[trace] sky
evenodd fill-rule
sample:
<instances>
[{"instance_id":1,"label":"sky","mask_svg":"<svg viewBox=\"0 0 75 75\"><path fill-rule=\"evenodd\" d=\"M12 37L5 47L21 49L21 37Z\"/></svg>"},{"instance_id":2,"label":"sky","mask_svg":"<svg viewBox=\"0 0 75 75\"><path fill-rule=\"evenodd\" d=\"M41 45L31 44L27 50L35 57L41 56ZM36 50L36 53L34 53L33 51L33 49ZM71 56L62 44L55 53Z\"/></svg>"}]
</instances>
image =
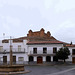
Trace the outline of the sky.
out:
<instances>
[{"instance_id":1,"label":"sky","mask_svg":"<svg viewBox=\"0 0 75 75\"><path fill-rule=\"evenodd\" d=\"M69 43L72 41L75 45L75 0L0 0L0 39L6 38L10 38L8 37L12 36L12 38L18 37L22 37L27 35L28 31L31 29L33 31L38 31L42 28L46 29L45 30L45 32L50 31L52 36L53 36L58 40ZM2 35L5 34L5 36Z\"/></svg>"}]
</instances>

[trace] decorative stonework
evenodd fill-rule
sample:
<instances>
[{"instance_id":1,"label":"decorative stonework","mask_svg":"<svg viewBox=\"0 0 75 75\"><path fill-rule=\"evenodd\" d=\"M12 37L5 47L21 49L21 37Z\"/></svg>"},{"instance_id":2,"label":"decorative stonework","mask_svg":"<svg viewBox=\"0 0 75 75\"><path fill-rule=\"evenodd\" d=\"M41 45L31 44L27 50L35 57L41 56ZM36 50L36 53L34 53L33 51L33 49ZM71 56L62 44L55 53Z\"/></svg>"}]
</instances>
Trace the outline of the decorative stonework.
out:
<instances>
[{"instance_id":1,"label":"decorative stonework","mask_svg":"<svg viewBox=\"0 0 75 75\"><path fill-rule=\"evenodd\" d=\"M27 36L23 37L17 38L12 39L13 44L14 43L18 43L23 42L24 38L25 39L29 41L36 41L34 40L39 41L55 41L56 39L52 36L51 35L51 34L48 30L46 34L45 31L42 27L42 29L39 30L41 31L37 31L33 32L32 30L29 30ZM9 39L4 39L6 40L2 40L2 43L9 42Z\"/></svg>"},{"instance_id":2,"label":"decorative stonework","mask_svg":"<svg viewBox=\"0 0 75 75\"><path fill-rule=\"evenodd\" d=\"M29 34L28 32L27 37L51 37L51 33L48 31L46 34L45 31L43 28L39 31L34 32L31 30L29 30Z\"/></svg>"}]
</instances>

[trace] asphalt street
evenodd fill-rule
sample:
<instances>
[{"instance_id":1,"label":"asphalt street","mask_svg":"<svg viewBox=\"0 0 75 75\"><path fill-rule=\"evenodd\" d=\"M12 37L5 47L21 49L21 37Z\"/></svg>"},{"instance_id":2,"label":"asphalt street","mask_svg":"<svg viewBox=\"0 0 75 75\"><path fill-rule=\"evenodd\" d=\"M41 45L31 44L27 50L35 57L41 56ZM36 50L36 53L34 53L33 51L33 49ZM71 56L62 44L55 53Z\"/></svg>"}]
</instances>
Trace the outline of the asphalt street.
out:
<instances>
[{"instance_id":1,"label":"asphalt street","mask_svg":"<svg viewBox=\"0 0 75 75\"><path fill-rule=\"evenodd\" d=\"M53 66L48 66L42 65L44 66L25 66L26 71L27 70L30 70L32 72L25 74L17 74L20 75L75 75L75 65L72 65L68 66L70 65L66 66L57 65Z\"/></svg>"}]
</instances>

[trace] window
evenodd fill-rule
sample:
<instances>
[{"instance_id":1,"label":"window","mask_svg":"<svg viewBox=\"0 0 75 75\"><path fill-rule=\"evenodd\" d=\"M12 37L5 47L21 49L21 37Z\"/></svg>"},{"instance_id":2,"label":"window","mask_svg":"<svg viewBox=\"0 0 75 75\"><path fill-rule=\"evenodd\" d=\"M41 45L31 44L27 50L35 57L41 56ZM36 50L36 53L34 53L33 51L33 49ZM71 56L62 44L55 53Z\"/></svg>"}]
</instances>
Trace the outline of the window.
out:
<instances>
[{"instance_id":1,"label":"window","mask_svg":"<svg viewBox=\"0 0 75 75\"><path fill-rule=\"evenodd\" d=\"M43 53L47 53L47 48L43 48Z\"/></svg>"},{"instance_id":2,"label":"window","mask_svg":"<svg viewBox=\"0 0 75 75\"><path fill-rule=\"evenodd\" d=\"M3 49L3 46L0 46L0 51L4 50Z\"/></svg>"},{"instance_id":3,"label":"window","mask_svg":"<svg viewBox=\"0 0 75 75\"><path fill-rule=\"evenodd\" d=\"M24 61L24 57L20 57L19 56L18 61Z\"/></svg>"},{"instance_id":4,"label":"window","mask_svg":"<svg viewBox=\"0 0 75 75\"><path fill-rule=\"evenodd\" d=\"M18 51L21 51L21 45L18 45Z\"/></svg>"},{"instance_id":5,"label":"window","mask_svg":"<svg viewBox=\"0 0 75 75\"><path fill-rule=\"evenodd\" d=\"M37 48L33 48L33 53L37 53Z\"/></svg>"},{"instance_id":6,"label":"window","mask_svg":"<svg viewBox=\"0 0 75 75\"><path fill-rule=\"evenodd\" d=\"M53 49L53 53L56 53L57 52L57 48L55 46Z\"/></svg>"},{"instance_id":7,"label":"window","mask_svg":"<svg viewBox=\"0 0 75 75\"><path fill-rule=\"evenodd\" d=\"M72 49L72 54L75 55L75 49Z\"/></svg>"},{"instance_id":8,"label":"window","mask_svg":"<svg viewBox=\"0 0 75 75\"><path fill-rule=\"evenodd\" d=\"M16 56L13 56L13 62L16 63Z\"/></svg>"}]
</instances>

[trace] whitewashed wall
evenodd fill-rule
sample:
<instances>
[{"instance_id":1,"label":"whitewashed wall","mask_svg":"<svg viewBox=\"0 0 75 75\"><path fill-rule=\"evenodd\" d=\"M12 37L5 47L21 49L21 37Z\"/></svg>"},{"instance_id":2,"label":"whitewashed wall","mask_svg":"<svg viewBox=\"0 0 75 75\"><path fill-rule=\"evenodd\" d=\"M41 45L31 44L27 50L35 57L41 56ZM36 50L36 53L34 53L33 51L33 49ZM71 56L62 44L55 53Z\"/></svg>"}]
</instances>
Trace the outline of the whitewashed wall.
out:
<instances>
[{"instance_id":1,"label":"whitewashed wall","mask_svg":"<svg viewBox=\"0 0 75 75\"><path fill-rule=\"evenodd\" d=\"M15 48L17 52L18 50L18 45L21 45L22 51L24 51L24 48L26 53L21 53L23 54L20 53L16 54L12 54L16 56L16 60L17 62L19 57L24 57L24 61L28 61L28 54L33 54L33 48L37 48L37 54L43 54L43 48L46 47L47 49L47 54L53 54L53 47L57 47L57 52L59 49L59 48L63 47L63 44L48 44L34 45L29 45L25 44L27 43L27 40L23 40L23 42L21 43L14 43L12 42L13 49L15 52ZM8 43L2 43L2 41L0 41L0 46L3 46L3 50L10 51L10 42ZM75 47L69 47L70 53L71 53L69 57L70 58L65 61L72 61L72 49L75 49ZM8 57L7 58L7 61L11 60L10 59L10 55L8 54L4 54ZM35 56L34 59L34 61L37 61L37 56ZM43 61L46 61L46 57L43 56ZM3 54L1 54L0 53L0 57L3 57L5 55ZM53 61L53 56L51 56L51 61ZM3 58L0 58L1 61L3 61Z\"/></svg>"},{"instance_id":2,"label":"whitewashed wall","mask_svg":"<svg viewBox=\"0 0 75 75\"><path fill-rule=\"evenodd\" d=\"M57 47L57 52L59 49L59 48L63 47L63 44L50 44L46 45L28 45L28 54L33 54L33 48L37 48L37 54L43 54L43 48L46 47L47 49L47 54L53 54L53 47ZM72 61L72 49L75 49L75 47L68 47L70 51L70 54L68 59L65 60L67 61ZM43 61L46 61L46 59L47 58L43 57ZM51 61L53 61L53 56L51 56ZM34 59L37 60L37 59L38 58ZM35 57L34 56L34 58L35 58Z\"/></svg>"},{"instance_id":3,"label":"whitewashed wall","mask_svg":"<svg viewBox=\"0 0 75 75\"><path fill-rule=\"evenodd\" d=\"M68 47L70 51L70 54L68 59L65 60L67 61L72 61L72 49L75 49L75 47Z\"/></svg>"},{"instance_id":4,"label":"whitewashed wall","mask_svg":"<svg viewBox=\"0 0 75 75\"><path fill-rule=\"evenodd\" d=\"M11 41L12 48L13 52L18 52L18 45L21 45L21 51L24 52L25 49L25 53L17 53L13 53L13 56L16 56L16 60L17 62L19 57L23 57L24 59L24 61L28 61L27 46L27 44L26 46L27 40L22 41L24 42L18 43L14 43ZM8 52L10 51L10 40L9 43L2 43L2 41L0 41L0 46L3 46L3 50L7 50L5 51ZM0 60L3 61L3 57L4 55L7 56L7 61L10 61L10 57L9 53L7 54L0 54L0 58L1 56Z\"/></svg>"},{"instance_id":5,"label":"whitewashed wall","mask_svg":"<svg viewBox=\"0 0 75 75\"><path fill-rule=\"evenodd\" d=\"M37 54L43 54L43 48L46 47L47 49L47 54L53 54L53 47L57 47L57 52L59 49L59 48L63 47L63 44L50 44L46 45L28 45L28 54L33 54L33 48L37 48Z\"/></svg>"}]
</instances>

